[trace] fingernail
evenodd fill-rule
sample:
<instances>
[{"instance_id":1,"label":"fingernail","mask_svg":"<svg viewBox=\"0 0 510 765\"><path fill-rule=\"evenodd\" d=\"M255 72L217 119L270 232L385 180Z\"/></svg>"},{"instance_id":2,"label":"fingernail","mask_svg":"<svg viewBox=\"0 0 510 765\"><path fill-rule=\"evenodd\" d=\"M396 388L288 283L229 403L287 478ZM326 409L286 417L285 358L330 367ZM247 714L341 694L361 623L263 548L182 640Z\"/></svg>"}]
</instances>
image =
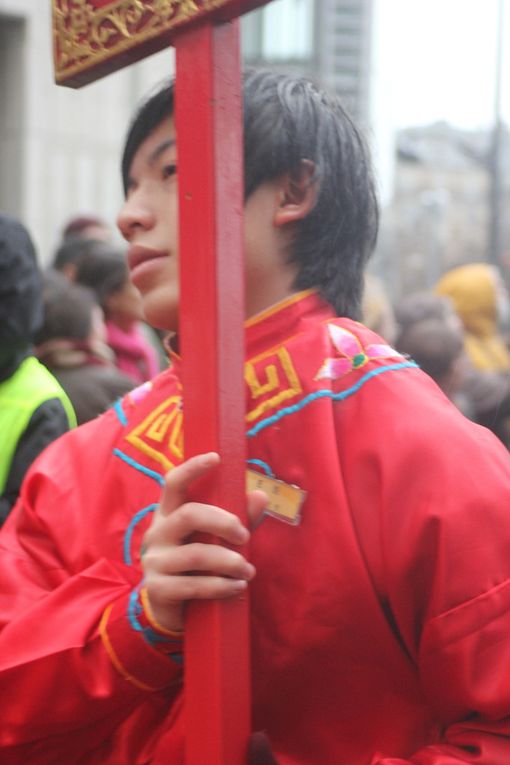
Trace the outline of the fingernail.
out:
<instances>
[{"instance_id":1,"label":"fingernail","mask_svg":"<svg viewBox=\"0 0 510 765\"><path fill-rule=\"evenodd\" d=\"M249 539L250 535L250 533L246 527L242 526L240 526L239 531L239 538L242 543L246 543Z\"/></svg>"},{"instance_id":2,"label":"fingernail","mask_svg":"<svg viewBox=\"0 0 510 765\"><path fill-rule=\"evenodd\" d=\"M202 460L205 465L211 465L216 464L219 460L219 455L215 452L210 452L203 455Z\"/></svg>"},{"instance_id":3,"label":"fingernail","mask_svg":"<svg viewBox=\"0 0 510 765\"><path fill-rule=\"evenodd\" d=\"M255 576L256 570L255 566L247 561L248 579L249 580L250 580Z\"/></svg>"}]
</instances>

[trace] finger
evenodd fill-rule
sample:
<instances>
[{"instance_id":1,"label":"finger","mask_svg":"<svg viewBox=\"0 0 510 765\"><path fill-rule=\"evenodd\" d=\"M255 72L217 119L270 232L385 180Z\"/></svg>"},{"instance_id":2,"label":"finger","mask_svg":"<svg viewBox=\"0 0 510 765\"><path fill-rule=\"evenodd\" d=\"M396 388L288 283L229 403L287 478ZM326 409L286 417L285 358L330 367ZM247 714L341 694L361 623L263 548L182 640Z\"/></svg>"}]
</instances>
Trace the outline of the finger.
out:
<instances>
[{"instance_id":1,"label":"finger","mask_svg":"<svg viewBox=\"0 0 510 765\"><path fill-rule=\"evenodd\" d=\"M161 514L168 515L186 502L188 488L191 483L201 477L208 471L219 464L220 458L218 454L213 452L197 455L187 460L180 465L174 468L166 474L159 510Z\"/></svg>"},{"instance_id":2,"label":"finger","mask_svg":"<svg viewBox=\"0 0 510 765\"><path fill-rule=\"evenodd\" d=\"M267 494L259 490L247 493L247 511L250 529L255 529L261 522L269 500Z\"/></svg>"},{"instance_id":3,"label":"finger","mask_svg":"<svg viewBox=\"0 0 510 765\"><path fill-rule=\"evenodd\" d=\"M192 576L184 576L180 575L174 576L161 575L149 577L144 583L151 603L154 609L160 609L172 607L188 600L223 599L240 595L247 590L248 582L244 579L232 579L224 577L200 575Z\"/></svg>"},{"instance_id":4,"label":"finger","mask_svg":"<svg viewBox=\"0 0 510 765\"><path fill-rule=\"evenodd\" d=\"M249 533L236 515L216 506L199 503L186 503L166 517L155 517L153 523L145 535L145 541L147 545L165 543L171 545L178 545L183 543L193 534L207 534L218 538L228 544L237 545L246 544L249 538Z\"/></svg>"},{"instance_id":5,"label":"finger","mask_svg":"<svg viewBox=\"0 0 510 765\"><path fill-rule=\"evenodd\" d=\"M235 579L251 580L255 574L255 567L250 563L239 553L223 546L198 543L189 543L169 550L165 547L151 549L144 557L143 563L146 574L152 571L166 575L187 574L199 572L207 572L215 576L223 576Z\"/></svg>"}]
</instances>

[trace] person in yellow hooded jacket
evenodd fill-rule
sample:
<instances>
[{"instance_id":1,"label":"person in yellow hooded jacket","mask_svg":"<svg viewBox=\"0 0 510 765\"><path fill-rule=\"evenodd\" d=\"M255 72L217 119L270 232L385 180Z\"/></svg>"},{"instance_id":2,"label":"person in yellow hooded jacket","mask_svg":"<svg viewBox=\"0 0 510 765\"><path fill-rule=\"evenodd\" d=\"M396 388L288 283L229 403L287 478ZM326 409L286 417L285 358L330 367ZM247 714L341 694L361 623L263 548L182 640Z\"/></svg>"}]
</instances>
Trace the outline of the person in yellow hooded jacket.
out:
<instances>
[{"instance_id":1,"label":"person in yellow hooded jacket","mask_svg":"<svg viewBox=\"0 0 510 765\"><path fill-rule=\"evenodd\" d=\"M510 304L508 292L496 267L486 263L471 263L451 270L440 279L435 290L438 295L449 298L464 328L464 349L472 368L465 381L466 391L474 406L476 421L492 430L510 450L510 353L500 327L508 322Z\"/></svg>"},{"instance_id":2,"label":"person in yellow hooded jacket","mask_svg":"<svg viewBox=\"0 0 510 765\"><path fill-rule=\"evenodd\" d=\"M510 353L498 326L499 322L509 303L507 290L499 273L495 267L485 263L472 263L452 269L441 278L436 287L437 294L450 298L465 330L465 349L475 368L483 371L502 372L510 372Z\"/></svg>"}]
</instances>

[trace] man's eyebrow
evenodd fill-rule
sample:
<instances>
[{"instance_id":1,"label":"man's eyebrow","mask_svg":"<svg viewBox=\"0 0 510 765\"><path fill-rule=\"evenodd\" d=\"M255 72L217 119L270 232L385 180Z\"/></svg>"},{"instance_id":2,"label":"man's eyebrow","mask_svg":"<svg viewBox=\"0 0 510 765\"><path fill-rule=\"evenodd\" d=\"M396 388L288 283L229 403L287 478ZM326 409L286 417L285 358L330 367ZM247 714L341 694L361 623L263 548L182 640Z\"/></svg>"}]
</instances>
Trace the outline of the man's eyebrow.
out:
<instances>
[{"instance_id":1,"label":"man's eyebrow","mask_svg":"<svg viewBox=\"0 0 510 765\"><path fill-rule=\"evenodd\" d=\"M168 139L157 146L151 153L148 158L148 164L151 165L169 148L173 147L176 143L175 139Z\"/></svg>"}]
</instances>

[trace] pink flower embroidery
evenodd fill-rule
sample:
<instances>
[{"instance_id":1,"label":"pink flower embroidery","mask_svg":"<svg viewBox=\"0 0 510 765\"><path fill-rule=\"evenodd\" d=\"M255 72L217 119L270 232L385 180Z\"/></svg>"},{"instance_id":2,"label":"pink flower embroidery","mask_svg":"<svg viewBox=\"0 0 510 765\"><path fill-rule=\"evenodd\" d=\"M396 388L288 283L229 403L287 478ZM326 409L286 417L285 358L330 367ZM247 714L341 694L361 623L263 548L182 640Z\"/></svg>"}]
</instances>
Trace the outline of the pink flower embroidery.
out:
<instances>
[{"instance_id":1,"label":"pink flower embroidery","mask_svg":"<svg viewBox=\"0 0 510 765\"><path fill-rule=\"evenodd\" d=\"M150 380L140 385L128 393L128 397L133 404L137 404L141 402L152 389L152 382Z\"/></svg>"},{"instance_id":2,"label":"pink flower embroidery","mask_svg":"<svg viewBox=\"0 0 510 765\"><path fill-rule=\"evenodd\" d=\"M373 359L404 359L399 353L388 345L380 343L369 344L364 348L354 334L334 324L328 324L329 333L333 344L339 356L327 358L321 366L315 378L317 380L326 379L335 380L352 371L361 368Z\"/></svg>"}]
</instances>

